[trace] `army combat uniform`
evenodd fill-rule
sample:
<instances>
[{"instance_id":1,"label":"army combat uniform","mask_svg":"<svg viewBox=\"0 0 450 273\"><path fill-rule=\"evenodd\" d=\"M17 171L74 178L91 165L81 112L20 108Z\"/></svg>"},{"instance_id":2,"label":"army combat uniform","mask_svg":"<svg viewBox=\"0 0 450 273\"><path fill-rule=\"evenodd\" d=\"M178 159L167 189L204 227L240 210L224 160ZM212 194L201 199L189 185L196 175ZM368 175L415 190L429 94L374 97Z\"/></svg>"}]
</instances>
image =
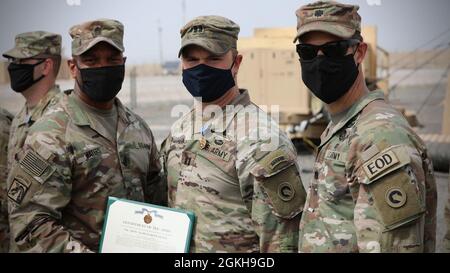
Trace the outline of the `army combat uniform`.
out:
<instances>
[{"instance_id":1,"label":"army combat uniform","mask_svg":"<svg viewBox=\"0 0 450 273\"><path fill-rule=\"evenodd\" d=\"M50 107L38 122L32 126L25 141L22 155L14 162L8 184L9 209L11 233L13 239L12 250L22 252L89 252L98 250L108 196L164 205L163 200L166 193L160 193L160 170L159 157L152 133L144 120L129 110L116 98L111 112L116 113L107 120L116 120L109 124L102 123L101 110L93 109L83 102L70 90L61 95L60 102ZM114 42L122 46L123 25L112 20L99 20L74 27L74 40L83 40L72 44L72 50L87 46L91 47L101 41L111 42L111 36L115 37Z\"/></svg>"},{"instance_id":2,"label":"army combat uniform","mask_svg":"<svg viewBox=\"0 0 450 273\"><path fill-rule=\"evenodd\" d=\"M226 92L237 91L234 99L221 108L213 103L204 108L201 101L196 103L192 111L177 121L172 127L170 135L162 144L161 149L163 168L167 178L169 206L194 212L197 218L190 247L190 252L297 252L298 226L306 195L300 178L296 152L291 142L278 126L267 114L252 103L247 90L238 90L235 81L231 87ZM218 16L200 16L187 23L181 30L181 43L180 56L185 47L194 45L202 48L213 56L222 56L236 49L240 27L229 19Z\"/></svg>"},{"instance_id":3,"label":"army combat uniform","mask_svg":"<svg viewBox=\"0 0 450 273\"><path fill-rule=\"evenodd\" d=\"M7 156L8 170L5 174L9 173L16 154L20 153L29 129L45 112L49 106L57 103L60 92L59 86L55 85L46 92L36 105L30 108L25 104L19 112L14 118L11 125ZM3 54L3 57L18 60L32 58L40 58L44 59L51 56L60 56L61 52L61 35L43 31L35 31L18 34L15 38L15 47ZM6 176L3 183L6 188ZM7 207L5 201L5 213L7 213Z\"/></svg>"},{"instance_id":4,"label":"army combat uniform","mask_svg":"<svg viewBox=\"0 0 450 273\"><path fill-rule=\"evenodd\" d=\"M8 161L8 173L9 175L13 163L16 159L16 155L18 155L22 152L23 146L29 130L32 125L38 120L39 120L48 108L48 107L57 103L60 97L60 90L58 86L54 86L40 101L32 110L28 110L25 105L20 112L14 117L11 127L11 132L8 147L9 147L7 155ZM7 213L7 208L4 212ZM5 188L6 186L6 179L5 181Z\"/></svg>"},{"instance_id":5,"label":"army combat uniform","mask_svg":"<svg viewBox=\"0 0 450 273\"><path fill-rule=\"evenodd\" d=\"M7 169L7 157L8 143L10 131L11 124L14 116L4 109L0 108L0 253L8 252L9 246L9 227L7 215L7 200L6 191Z\"/></svg>"},{"instance_id":6,"label":"army combat uniform","mask_svg":"<svg viewBox=\"0 0 450 273\"><path fill-rule=\"evenodd\" d=\"M404 117L384 101L383 91L373 91L352 106L335 125L332 121L321 137L321 143L314 167L314 177L310 186L308 196L300 226L300 236L299 251L304 252L435 252L436 214L436 188L431 161L428 157L425 145L409 126Z\"/></svg>"},{"instance_id":7,"label":"army combat uniform","mask_svg":"<svg viewBox=\"0 0 450 273\"><path fill-rule=\"evenodd\" d=\"M100 125L91 122L92 117L82 110L75 98L68 92L54 108L32 127L24 145L24 156L17 161L8 181L9 187L11 232L14 236L18 251L52 252L98 250L106 203L109 196L153 203L159 203L153 199L159 180L160 168L157 149L151 131L142 119L138 117L116 100L118 116L117 134L114 141L104 136Z\"/></svg>"},{"instance_id":8,"label":"army combat uniform","mask_svg":"<svg viewBox=\"0 0 450 273\"><path fill-rule=\"evenodd\" d=\"M448 190L448 194L447 203L445 209L445 217L447 230L446 233L444 240L444 252L446 253L450 253L450 174L449 172Z\"/></svg>"},{"instance_id":9,"label":"army combat uniform","mask_svg":"<svg viewBox=\"0 0 450 273\"><path fill-rule=\"evenodd\" d=\"M299 174L299 169L296 162L296 151L289 139L266 114L251 102L247 91L241 90L241 94L228 105L241 106L234 111L224 112L225 125L221 125L222 117L203 121L203 129L195 127L195 109L174 124L170 135L162 145L161 151L168 182L169 206L195 212L197 220L190 251L195 252L296 252L297 246L299 220L306 196ZM278 138L279 142L272 151L264 151L264 145L270 137ZM240 121L245 120L246 115L250 118L246 127L244 123L236 126ZM260 133L258 139L249 137L257 131ZM261 134L266 129L270 135Z\"/></svg>"},{"instance_id":10,"label":"army combat uniform","mask_svg":"<svg viewBox=\"0 0 450 273\"><path fill-rule=\"evenodd\" d=\"M15 155L19 153L22 148L29 129L37 120L39 120L48 108L50 106L55 104L59 101L61 92L59 86L55 85L54 87L50 89L46 95L42 98L36 106L29 110L25 104L20 111L14 118L11 128L11 135L9 140L8 161L8 168L10 168L15 159Z\"/></svg>"}]
</instances>

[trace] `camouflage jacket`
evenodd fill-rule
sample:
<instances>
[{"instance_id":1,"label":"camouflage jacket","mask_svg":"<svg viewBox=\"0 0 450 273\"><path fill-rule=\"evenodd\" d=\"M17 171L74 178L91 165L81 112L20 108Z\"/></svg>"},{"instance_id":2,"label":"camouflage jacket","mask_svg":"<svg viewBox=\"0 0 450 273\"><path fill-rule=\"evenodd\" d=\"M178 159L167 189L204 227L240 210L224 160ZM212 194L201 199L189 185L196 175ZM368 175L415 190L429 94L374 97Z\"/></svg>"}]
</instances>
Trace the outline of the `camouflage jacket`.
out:
<instances>
[{"instance_id":1,"label":"camouflage jacket","mask_svg":"<svg viewBox=\"0 0 450 273\"><path fill-rule=\"evenodd\" d=\"M447 229L446 234L444 238L444 252L446 253L450 253L450 172L449 174L448 194L447 203L445 209L445 217Z\"/></svg>"},{"instance_id":2,"label":"camouflage jacket","mask_svg":"<svg viewBox=\"0 0 450 273\"><path fill-rule=\"evenodd\" d=\"M35 107L31 109L30 113L28 113L26 105L24 105L18 114L14 118L11 128L11 133L9 141L8 158L8 169L10 169L16 155L22 148L29 129L45 112L49 106L56 104L59 100L60 96L57 95L61 93L59 86L56 85L48 91L48 92L39 102Z\"/></svg>"},{"instance_id":3,"label":"camouflage jacket","mask_svg":"<svg viewBox=\"0 0 450 273\"><path fill-rule=\"evenodd\" d=\"M251 102L247 91L241 90L241 94L227 106L235 109L222 109L217 106L217 116L203 120L196 113L196 108L175 123L168 138L163 143L161 149L163 167L167 177L169 196L169 206L195 212L197 220L191 243L191 252L297 252L298 226L306 195L299 174L299 168L296 162L296 152L291 142L268 115Z\"/></svg>"},{"instance_id":4,"label":"camouflage jacket","mask_svg":"<svg viewBox=\"0 0 450 273\"><path fill-rule=\"evenodd\" d=\"M59 95L61 92L58 85L53 86L47 93L29 113L28 113L26 105L24 105L18 114L14 118L11 125L7 156L7 170L6 174L7 176L11 168L12 162L14 161L15 155L19 153L23 147L23 145L29 129L45 112L48 108L48 107L57 103L60 97ZM7 207L7 198L5 194L5 207L3 212L4 216L5 222L8 226ZM9 233L5 233L5 240L9 246ZM6 187L6 179L2 181L4 189Z\"/></svg>"},{"instance_id":5,"label":"camouflage jacket","mask_svg":"<svg viewBox=\"0 0 450 273\"><path fill-rule=\"evenodd\" d=\"M14 162L8 181L9 208L11 235L15 243L11 245L15 252L61 252L98 251L106 204L109 196L164 205L163 198L167 193L160 193L160 172L159 157L152 133L144 121L121 104L119 100L115 101L118 111L118 119L116 145L100 134L99 126L93 122L86 112L82 111L76 100L69 91L63 94L60 102L49 109L43 117L31 127L25 142L22 155Z\"/></svg>"},{"instance_id":6,"label":"camouflage jacket","mask_svg":"<svg viewBox=\"0 0 450 273\"><path fill-rule=\"evenodd\" d=\"M428 157L425 145L410 127L402 115L384 101L384 94L380 91L373 91L353 105L342 120L335 125L331 123L323 133L314 169L314 173L300 227L299 252L434 252L436 227L436 189L431 160Z\"/></svg>"},{"instance_id":7,"label":"camouflage jacket","mask_svg":"<svg viewBox=\"0 0 450 273\"><path fill-rule=\"evenodd\" d=\"M9 227L7 213L7 201L6 190L7 168L7 158L8 142L10 133L10 129L13 118L12 114L5 110L0 107L0 253L8 252L9 246Z\"/></svg>"}]
</instances>

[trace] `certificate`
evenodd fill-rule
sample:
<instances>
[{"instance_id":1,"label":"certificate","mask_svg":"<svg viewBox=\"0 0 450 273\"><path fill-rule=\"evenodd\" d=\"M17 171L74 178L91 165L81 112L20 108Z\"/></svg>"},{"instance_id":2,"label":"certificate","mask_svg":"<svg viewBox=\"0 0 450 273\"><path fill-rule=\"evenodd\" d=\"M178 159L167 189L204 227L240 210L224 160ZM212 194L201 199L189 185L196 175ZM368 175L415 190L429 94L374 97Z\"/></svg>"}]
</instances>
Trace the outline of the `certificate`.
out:
<instances>
[{"instance_id":1,"label":"certificate","mask_svg":"<svg viewBox=\"0 0 450 273\"><path fill-rule=\"evenodd\" d=\"M195 216L192 212L190 212L133 201L109 197L100 245L100 253L179 253L188 252L190 243Z\"/></svg>"}]
</instances>

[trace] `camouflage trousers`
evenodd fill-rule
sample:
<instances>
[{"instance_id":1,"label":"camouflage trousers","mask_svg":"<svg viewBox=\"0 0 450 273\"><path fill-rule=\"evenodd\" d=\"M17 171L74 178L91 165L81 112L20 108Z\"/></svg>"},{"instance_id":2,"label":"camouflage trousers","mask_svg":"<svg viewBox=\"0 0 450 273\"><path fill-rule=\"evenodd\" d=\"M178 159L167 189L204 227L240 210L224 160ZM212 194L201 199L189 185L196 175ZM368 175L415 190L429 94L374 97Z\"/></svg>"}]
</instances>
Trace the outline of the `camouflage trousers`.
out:
<instances>
[{"instance_id":1,"label":"camouflage trousers","mask_svg":"<svg viewBox=\"0 0 450 273\"><path fill-rule=\"evenodd\" d=\"M450 171L449 173L449 179L448 198L445 210L445 217L447 228L446 234L444 240L444 252L449 253L450 253Z\"/></svg>"}]
</instances>

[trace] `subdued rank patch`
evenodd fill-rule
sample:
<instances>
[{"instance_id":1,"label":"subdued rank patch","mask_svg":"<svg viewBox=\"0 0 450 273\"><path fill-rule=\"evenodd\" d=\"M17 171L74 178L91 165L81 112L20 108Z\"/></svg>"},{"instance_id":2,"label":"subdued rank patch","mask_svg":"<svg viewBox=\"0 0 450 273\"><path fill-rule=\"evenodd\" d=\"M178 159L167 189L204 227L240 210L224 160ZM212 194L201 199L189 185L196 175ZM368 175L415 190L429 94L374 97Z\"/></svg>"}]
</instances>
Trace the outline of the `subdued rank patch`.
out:
<instances>
[{"instance_id":1,"label":"subdued rank patch","mask_svg":"<svg viewBox=\"0 0 450 273\"><path fill-rule=\"evenodd\" d=\"M12 184L8 191L8 198L18 204L20 205L29 189L29 185L23 180L18 177L15 177Z\"/></svg>"},{"instance_id":2,"label":"subdued rank patch","mask_svg":"<svg viewBox=\"0 0 450 273\"><path fill-rule=\"evenodd\" d=\"M399 208L405 205L405 204L407 200L407 195L402 189L398 188L390 188L386 193L385 199L388 205L393 208Z\"/></svg>"},{"instance_id":3,"label":"subdued rank patch","mask_svg":"<svg viewBox=\"0 0 450 273\"><path fill-rule=\"evenodd\" d=\"M278 187L278 195L280 198L282 200L286 202L287 202L293 199L295 195L295 190L291 184L287 182L282 182Z\"/></svg>"},{"instance_id":4,"label":"subdued rank patch","mask_svg":"<svg viewBox=\"0 0 450 273\"><path fill-rule=\"evenodd\" d=\"M397 157L393 151L388 151L386 152L381 154L375 157L371 160L363 165L363 167L364 171L369 179L373 179L372 178L381 174L388 169L398 163L399 163L399 161Z\"/></svg>"},{"instance_id":5,"label":"subdued rank patch","mask_svg":"<svg viewBox=\"0 0 450 273\"><path fill-rule=\"evenodd\" d=\"M28 151L24 157L20 162L20 164L25 171L32 176L41 177L50 165L45 161L41 159L41 158L38 154L31 150L29 151Z\"/></svg>"}]
</instances>

